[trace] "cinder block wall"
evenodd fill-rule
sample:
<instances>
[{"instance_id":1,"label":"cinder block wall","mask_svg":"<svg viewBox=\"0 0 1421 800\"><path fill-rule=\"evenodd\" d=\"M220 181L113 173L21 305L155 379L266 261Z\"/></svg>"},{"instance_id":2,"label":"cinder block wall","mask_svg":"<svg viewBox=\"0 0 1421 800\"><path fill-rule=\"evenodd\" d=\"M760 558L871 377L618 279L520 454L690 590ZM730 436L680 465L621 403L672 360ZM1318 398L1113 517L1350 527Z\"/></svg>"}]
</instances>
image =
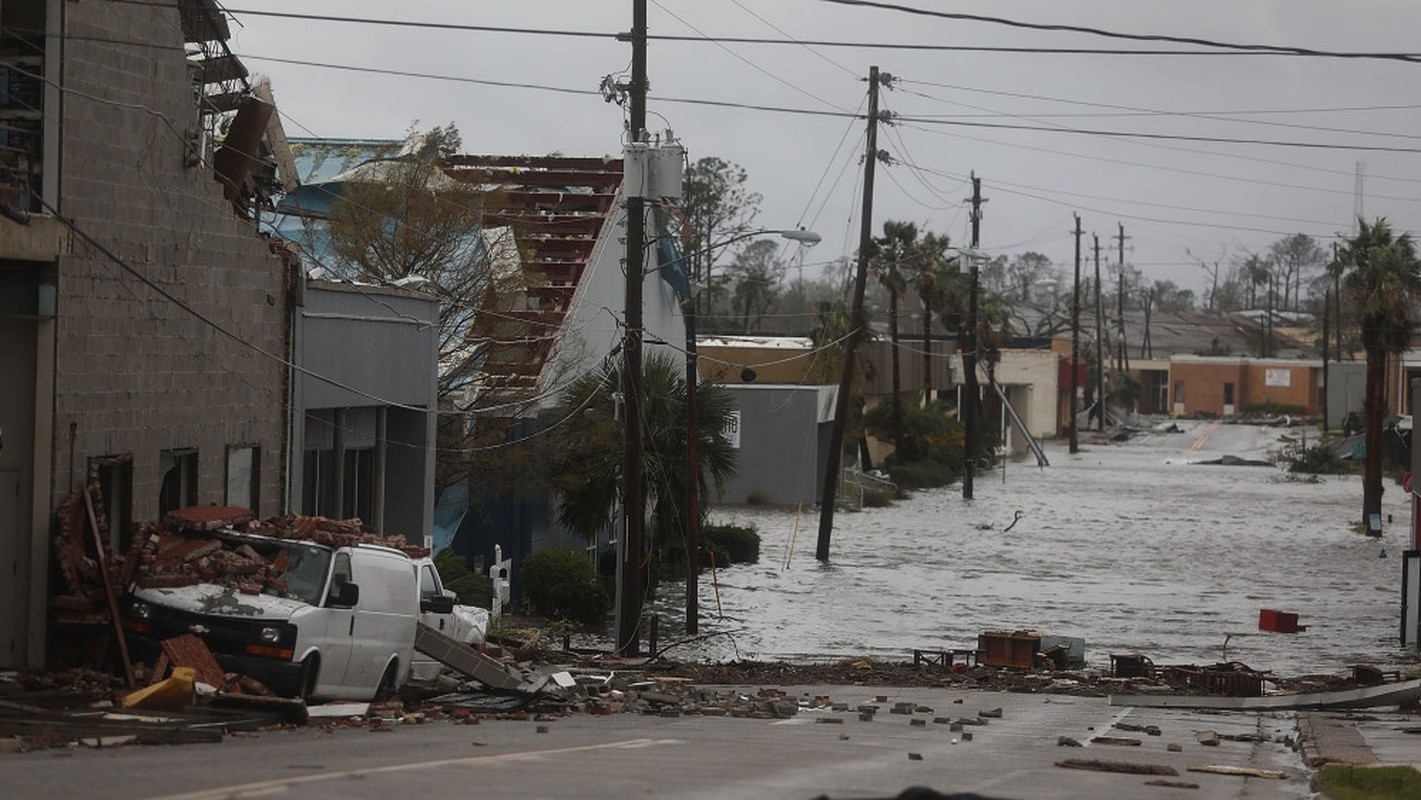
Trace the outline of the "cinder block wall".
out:
<instances>
[{"instance_id":1,"label":"cinder block wall","mask_svg":"<svg viewBox=\"0 0 1421 800\"><path fill-rule=\"evenodd\" d=\"M62 3L64 22L61 152L45 166L61 169L58 207L92 242L76 232L72 253L59 262L52 497L54 506L83 476L88 457L131 453L133 461L133 518L141 522L158 514L160 450L196 448L199 454L199 503L219 503L224 497L227 445L255 445L261 447L261 515L280 512L287 372L280 362L251 349L285 357L288 307L283 268L249 222L235 217L208 165L186 166L184 133L200 124L175 4ZM100 245L130 266L132 273L101 252ZM199 315L234 335L238 342L200 320ZM165 298L142 279L154 282L175 299Z\"/></svg>"}]
</instances>

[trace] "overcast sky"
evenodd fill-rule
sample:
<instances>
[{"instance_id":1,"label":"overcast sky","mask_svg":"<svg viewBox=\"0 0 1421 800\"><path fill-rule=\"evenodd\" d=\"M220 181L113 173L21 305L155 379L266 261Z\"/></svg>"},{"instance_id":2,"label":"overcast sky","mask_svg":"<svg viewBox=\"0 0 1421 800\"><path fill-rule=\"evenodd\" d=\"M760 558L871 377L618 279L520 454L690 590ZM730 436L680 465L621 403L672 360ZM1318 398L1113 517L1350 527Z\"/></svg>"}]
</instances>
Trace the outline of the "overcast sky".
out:
<instances>
[{"instance_id":1,"label":"overcast sky","mask_svg":"<svg viewBox=\"0 0 1421 800\"><path fill-rule=\"evenodd\" d=\"M873 64L897 79L881 106L904 118L880 133L879 143L898 163L879 170L873 212L875 232L889 219L908 220L968 244L967 175L974 170L983 182L982 250L1009 255L1034 249L1067 269L1073 262L1072 213L1081 214L1087 257L1093 232L1100 235L1103 265L1117 262L1117 224L1125 226L1126 260L1149 277L1202 291L1207 282L1198 260L1231 262L1290 233L1306 232L1328 245L1355 217L1358 163L1363 164L1362 209L1367 217L1387 216L1398 229L1421 231L1421 64L1392 60L1256 55L1117 55L888 49L875 44L1024 48L1220 50L1185 44L1140 42L808 0L649 0L650 35L776 39L785 43L650 42L650 127L673 128L693 159L714 155L745 167L751 189L764 195L758 222L767 227L806 226L824 235L809 264L852 254L858 239L864 128L865 77ZM631 28L632 0L335 1L230 0L237 24L231 45L254 72L269 76L289 136L395 138L411 128L456 122L468 153L596 155L620 154L623 111L595 93L603 76L628 74L631 48L610 35ZM973 3L902 0L903 6L1122 32L1332 51L1421 53L1421 4L1411 0L1193 0L1187 3L1099 0ZM244 11L272 11L443 24L539 29L538 34L392 26L258 16ZM1120 137L1067 132L1062 128L1330 145L1341 149ZM390 70L445 78L381 75L350 68ZM592 37L553 36L552 31L606 34ZM865 43L853 48L799 42Z\"/></svg>"}]
</instances>

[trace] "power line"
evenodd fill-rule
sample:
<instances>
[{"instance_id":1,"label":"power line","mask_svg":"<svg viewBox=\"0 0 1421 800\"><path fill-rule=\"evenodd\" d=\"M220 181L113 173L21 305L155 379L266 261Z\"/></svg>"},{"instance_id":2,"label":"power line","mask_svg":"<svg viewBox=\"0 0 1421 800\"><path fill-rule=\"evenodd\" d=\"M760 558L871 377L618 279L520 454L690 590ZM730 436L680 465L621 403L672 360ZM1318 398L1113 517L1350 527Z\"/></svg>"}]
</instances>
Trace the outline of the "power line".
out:
<instances>
[{"instance_id":1,"label":"power line","mask_svg":"<svg viewBox=\"0 0 1421 800\"><path fill-rule=\"evenodd\" d=\"M965 134L919 127L923 132L992 145L1008 147L1061 156L1181 174L1197 178L1207 178L1280 188L1322 193L1353 195L1353 191L1278 182L1194 169L1188 169L1080 153L1075 153L995 139L986 139ZM1395 196L1368 195L1375 198L1403 202L1421 202L1421 199Z\"/></svg>"},{"instance_id":2,"label":"power line","mask_svg":"<svg viewBox=\"0 0 1421 800\"><path fill-rule=\"evenodd\" d=\"M788 81L775 72L764 67L726 47L724 43L713 42L725 52L758 72L783 85L830 108L836 109L847 113L847 110L836 104L824 99L801 87ZM710 41L710 38L684 18L676 14L660 3L652 0L654 4L664 12L682 24L699 34L703 40Z\"/></svg>"},{"instance_id":3,"label":"power line","mask_svg":"<svg viewBox=\"0 0 1421 800\"><path fill-rule=\"evenodd\" d=\"M1110 137L1172 140L1329 150L1421 153L1421 149L1378 145L1353 145L1319 142L1307 142L1229 137L1214 137L1084 128L1020 125L935 119L930 117L903 116L894 118L893 122L914 123L940 126L1049 132ZM353 65L347 65L238 53L242 59L367 73L448 81L508 88L532 89L568 94L602 97L599 91L506 81L499 81ZM650 95L648 99L664 103L740 109L792 115L858 119L863 118L854 112L820 110L714 100Z\"/></svg>"},{"instance_id":4,"label":"power line","mask_svg":"<svg viewBox=\"0 0 1421 800\"><path fill-rule=\"evenodd\" d=\"M1328 174L1353 175L1352 170L1345 171L1309 164L1302 164L1263 157L1249 154L1201 150L1149 141L1130 142L1137 146L1154 148L1215 158L1221 157ZM947 105L957 105L989 113L994 116L1004 116L1035 123L1041 121L1030 116L1015 114L965 103L950 101L920 92L909 91L907 93ZM1421 183L1421 179L1409 178L1393 178L1397 181L1409 183ZM1055 130L1064 127L1051 123L1045 123L1046 127ZM927 117L937 119L947 119L936 117ZM1075 102L1062 100L1060 102Z\"/></svg>"},{"instance_id":5,"label":"power line","mask_svg":"<svg viewBox=\"0 0 1421 800\"><path fill-rule=\"evenodd\" d=\"M1272 114L1319 113L1370 111L1385 109L1413 110L1421 106L1356 107L1340 109L1299 109L1244 111L1175 111L1087 101L1023 93L992 90L950 84L908 81L902 83L924 85L960 91L1106 109L1122 113L1100 114L1031 114L1035 117L1092 117L1167 116L1325 132L1408 139L1421 139L1421 135L1413 134L1362 130L1238 118L1232 115L1249 114L1261 115ZM962 105L968 108L976 107L922 94L920 96L950 105ZM996 115L1017 116L987 109L978 109ZM952 118L959 118L965 115L956 115Z\"/></svg>"},{"instance_id":6,"label":"power line","mask_svg":"<svg viewBox=\"0 0 1421 800\"><path fill-rule=\"evenodd\" d=\"M1129 138L1253 145L1328 150L1348 150L1372 152L1421 153L1421 148L1380 145L1349 145L1330 143L1174 134L1038 125L1019 125L1002 123L973 122L904 116L894 120L926 124L989 129L1038 131L1121 138ZM831 2L834 0L820 0L824 2Z\"/></svg>"},{"instance_id":7,"label":"power line","mask_svg":"<svg viewBox=\"0 0 1421 800\"><path fill-rule=\"evenodd\" d=\"M1391 53L1328 51L1290 46L1227 42L1202 38L1157 34L1137 34L1084 26L1049 23L1033 23L992 16L952 12L935 11L873 0L818 0L823 3L901 12L906 14L953 20L986 23L1021 29L1051 32L1075 33L1120 40L1194 45L1218 49L1279 55L1291 55L1315 57L1392 60L1416 63L1421 61L1421 56L1407 53Z\"/></svg>"},{"instance_id":8,"label":"power line","mask_svg":"<svg viewBox=\"0 0 1421 800\"><path fill-rule=\"evenodd\" d=\"M1229 43L1197 38L1116 32L1088 27L1034 23L987 16L936 12L883 3L857 2L853 0L821 0L821 2L868 7L936 17L997 24L1022 29L1080 33L1130 41L1190 44L1216 49L1194 50L1134 49L920 44L908 43L757 37L717 37L647 34L647 40L668 42L781 45L885 50L979 52L1063 55L1170 56L1270 56L1392 60L1408 62L1421 62L1421 54L1401 52L1332 51L1279 45ZM620 32L481 25L234 8L223 8L233 16L264 17L422 29L546 36L620 41L625 35ZM158 0L109 0L136 5L170 7L169 3Z\"/></svg>"}]
</instances>

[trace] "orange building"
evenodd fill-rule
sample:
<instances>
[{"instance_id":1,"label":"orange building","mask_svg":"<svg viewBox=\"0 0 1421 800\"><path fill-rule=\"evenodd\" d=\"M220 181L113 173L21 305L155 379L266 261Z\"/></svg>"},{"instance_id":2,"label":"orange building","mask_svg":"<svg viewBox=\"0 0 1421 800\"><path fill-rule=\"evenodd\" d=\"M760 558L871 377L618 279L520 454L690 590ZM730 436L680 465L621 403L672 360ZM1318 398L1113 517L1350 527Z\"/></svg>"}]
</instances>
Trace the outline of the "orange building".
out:
<instances>
[{"instance_id":1,"label":"orange building","mask_svg":"<svg viewBox=\"0 0 1421 800\"><path fill-rule=\"evenodd\" d=\"M1259 359L1244 357L1189 356L1176 355L1170 361L1170 412L1178 417L1201 413L1222 416L1234 415L1258 406L1289 406L1299 408L1304 415L1320 414L1323 385L1321 361L1305 360Z\"/></svg>"}]
</instances>

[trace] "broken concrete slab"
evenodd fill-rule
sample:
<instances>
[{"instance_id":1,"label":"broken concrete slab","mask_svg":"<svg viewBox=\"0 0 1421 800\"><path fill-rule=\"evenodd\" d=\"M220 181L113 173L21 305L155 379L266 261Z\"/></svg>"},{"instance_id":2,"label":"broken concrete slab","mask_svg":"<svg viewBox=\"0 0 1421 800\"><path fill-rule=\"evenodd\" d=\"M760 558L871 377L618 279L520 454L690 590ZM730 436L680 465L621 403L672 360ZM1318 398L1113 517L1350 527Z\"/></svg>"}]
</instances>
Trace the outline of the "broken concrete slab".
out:
<instances>
[{"instance_id":1,"label":"broken concrete slab","mask_svg":"<svg viewBox=\"0 0 1421 800\"><path fill-rule=\"evenodd\" d=\"M466 676L495 689L523 691L523 682L509 673L502 663L483 655L473 648L421 623L417 627L415 647L419 652L426 654L443 664Z\"/></svg>"}]
</instances>

